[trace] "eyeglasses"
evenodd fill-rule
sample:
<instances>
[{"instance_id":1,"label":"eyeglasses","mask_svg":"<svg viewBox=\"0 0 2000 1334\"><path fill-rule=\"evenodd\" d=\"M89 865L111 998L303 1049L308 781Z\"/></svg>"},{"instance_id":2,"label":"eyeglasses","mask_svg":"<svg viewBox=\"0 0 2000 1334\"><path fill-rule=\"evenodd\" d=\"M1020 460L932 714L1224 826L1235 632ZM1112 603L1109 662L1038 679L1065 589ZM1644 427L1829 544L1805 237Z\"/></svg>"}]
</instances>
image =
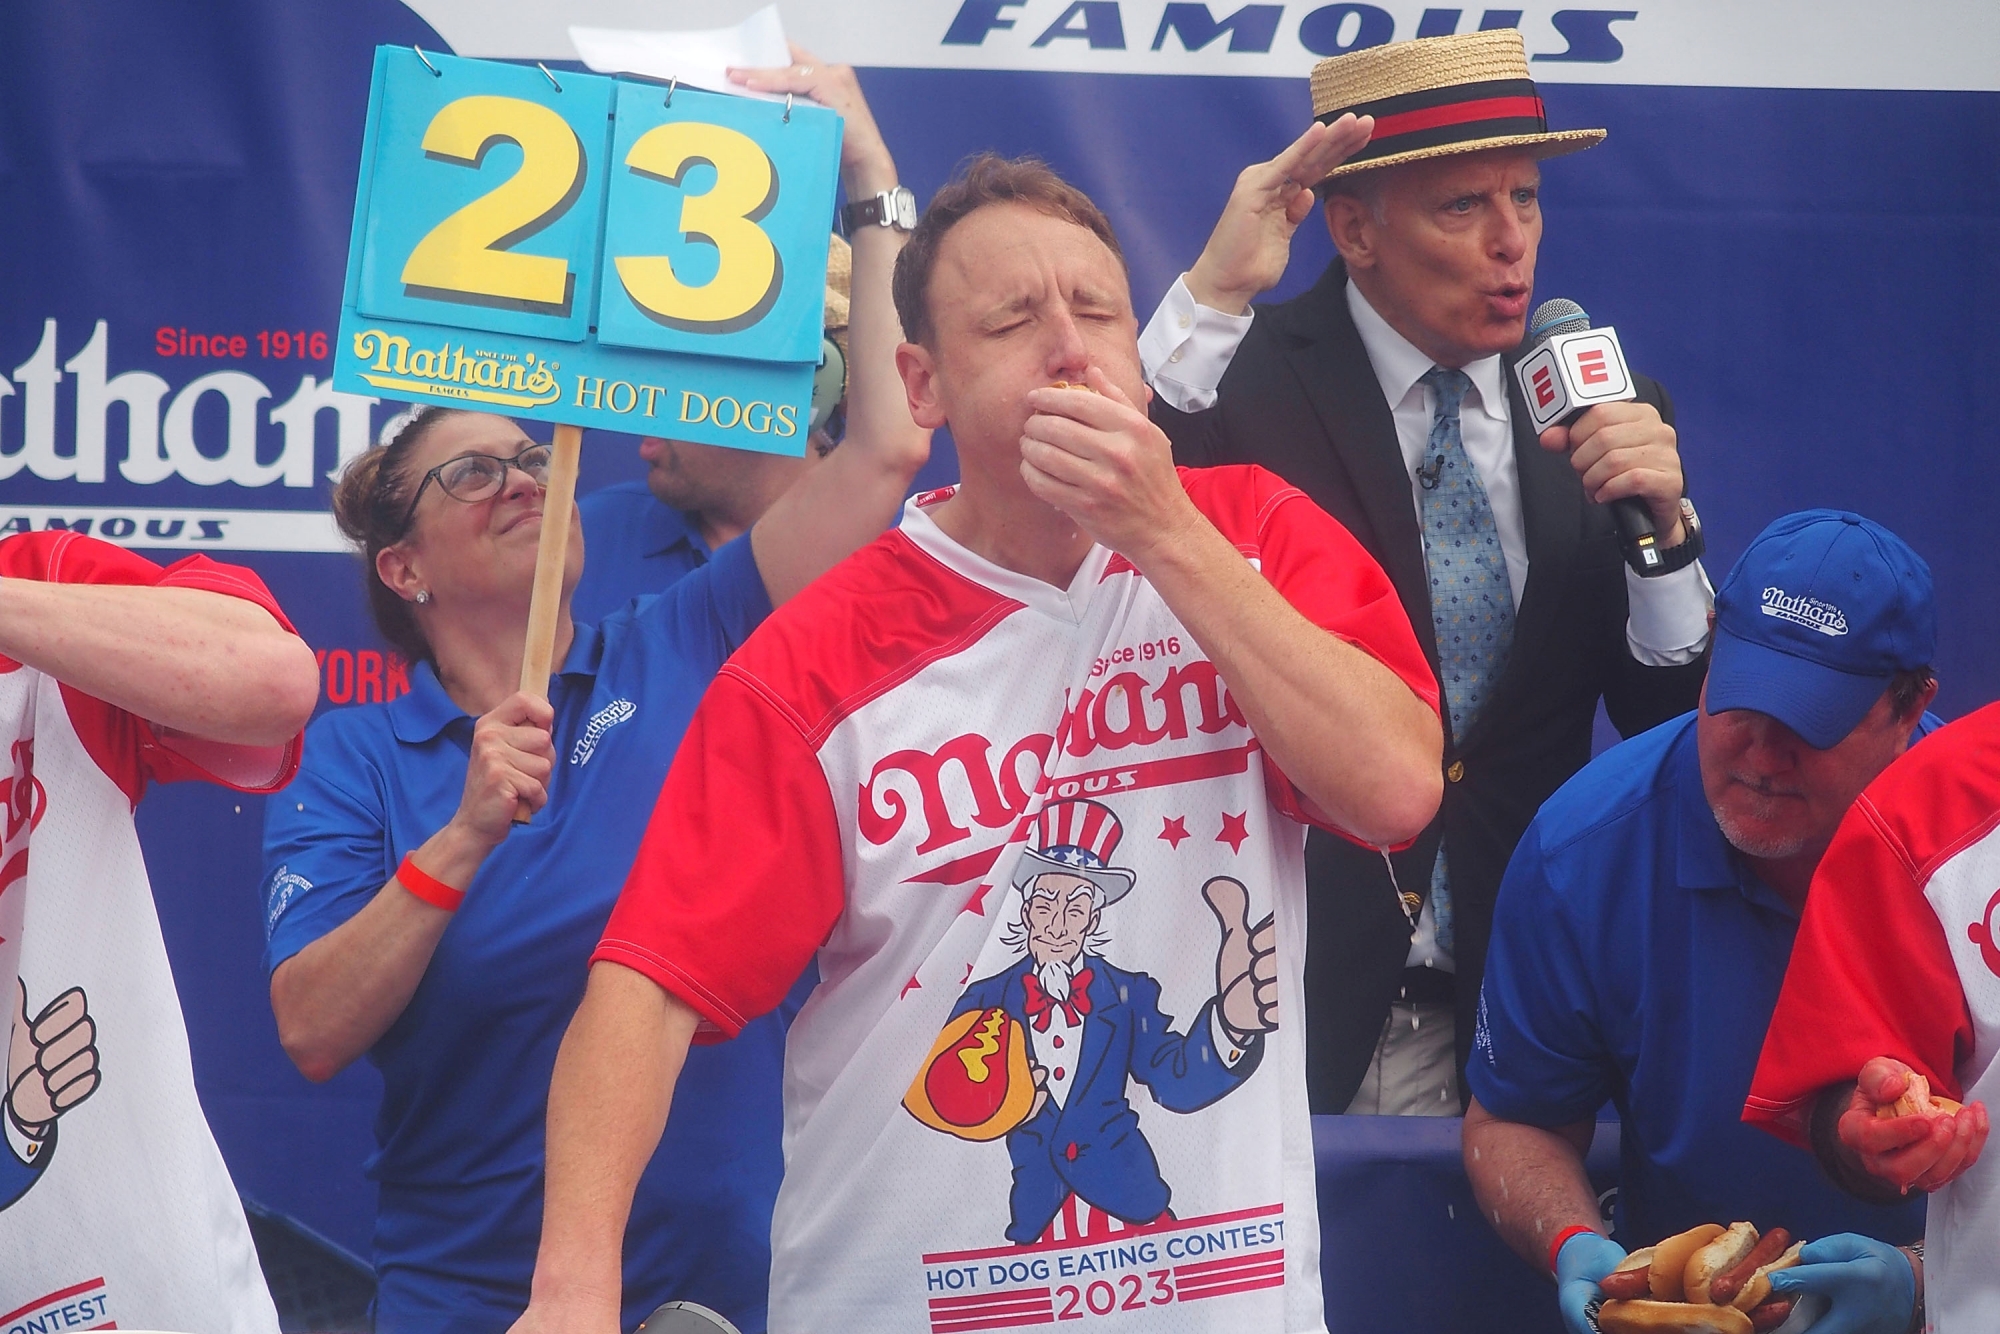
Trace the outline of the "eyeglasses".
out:
<instances>
[{"instance_id":1,"label":"eyeglasses","mask_svg":"<svg viewBox=\"0 0 2000 1334\"><path fill-rule=\"evenodd\" d=\"M520 470L539 486L546 486L553 450L549 444L532 443L510 459L479 453L470 453L449 459L425 473L402 521L401 531L408 531L424 492L434 480L449 497L465 503L477 503L497 495L503 489L507 471L511 468Z\"/></svg>"}]
</instances>

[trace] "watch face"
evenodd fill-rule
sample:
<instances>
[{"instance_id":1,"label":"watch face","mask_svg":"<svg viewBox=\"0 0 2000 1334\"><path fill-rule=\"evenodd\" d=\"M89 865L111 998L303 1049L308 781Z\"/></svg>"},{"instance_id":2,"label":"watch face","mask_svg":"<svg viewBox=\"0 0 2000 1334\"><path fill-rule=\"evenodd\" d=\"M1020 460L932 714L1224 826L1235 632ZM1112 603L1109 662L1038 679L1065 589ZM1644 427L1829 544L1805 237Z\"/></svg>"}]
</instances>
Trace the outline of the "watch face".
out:
<instances>
[{"instance_id":1,"label":"watch face","mask_svg":"<svg viewBox=\"0 0 2000 1334\"><path fill-rule=\"evenodd\" d=\"M895 228L907 232L913 230L917 222L917 212L914 194L906 187L899 187L888 194L887 202L890 206L887 218Z\"/></svg>"}]
</instances>

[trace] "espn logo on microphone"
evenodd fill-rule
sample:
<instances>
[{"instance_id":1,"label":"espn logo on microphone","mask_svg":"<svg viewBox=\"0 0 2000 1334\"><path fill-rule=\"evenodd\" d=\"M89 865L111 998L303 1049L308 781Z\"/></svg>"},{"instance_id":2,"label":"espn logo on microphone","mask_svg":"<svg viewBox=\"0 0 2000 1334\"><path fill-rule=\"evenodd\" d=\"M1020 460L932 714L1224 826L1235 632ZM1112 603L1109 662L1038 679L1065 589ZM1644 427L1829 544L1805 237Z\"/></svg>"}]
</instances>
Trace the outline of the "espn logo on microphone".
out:
<instances>
[{"instance_id":1,"label":"espn logo on microphone","mask_svg":"<svg viewBox=\"0 0 2000 1334\"><path fill-rule=\"evenodd\" d=\"M1551 338L1516 366L1516 374L1528 407L1533 429L1538 433L1597 403L1632 399L1633 384L1614 329L1608 326Z\"/></svg>"}]
</instances>

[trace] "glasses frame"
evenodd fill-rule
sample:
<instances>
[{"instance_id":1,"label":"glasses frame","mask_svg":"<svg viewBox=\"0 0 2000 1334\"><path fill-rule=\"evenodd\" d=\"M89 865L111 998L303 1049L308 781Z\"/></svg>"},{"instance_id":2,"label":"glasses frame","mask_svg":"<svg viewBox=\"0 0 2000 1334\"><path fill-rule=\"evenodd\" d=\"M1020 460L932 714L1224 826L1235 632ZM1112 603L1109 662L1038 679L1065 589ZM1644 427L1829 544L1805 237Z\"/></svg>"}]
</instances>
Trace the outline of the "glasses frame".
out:
<instances>
[{"instance_id":1,"label":"glasses frame","mask_svg":"<svg viewBox=\"0 0 2000 1334\"><path fill-rule=\"evenodd\" d=\"M461 503L478 503L482 500L467 500L452 493L442 480L441 474L447 468L458 462L471 458L490 459L502 465L499 485L494 494L505 489L507 470L519 470L539 487L546 487L546 476L539 478L520 464L520 459L530 452L537 450L547 451L553 461L553 445L532 441L514 456L507 458L471 451L447 459L424 474L401 523L399 531L406 535L410 530L416 510L427 488L436 481L442 493Z\"/></svg>"}]
</instances>

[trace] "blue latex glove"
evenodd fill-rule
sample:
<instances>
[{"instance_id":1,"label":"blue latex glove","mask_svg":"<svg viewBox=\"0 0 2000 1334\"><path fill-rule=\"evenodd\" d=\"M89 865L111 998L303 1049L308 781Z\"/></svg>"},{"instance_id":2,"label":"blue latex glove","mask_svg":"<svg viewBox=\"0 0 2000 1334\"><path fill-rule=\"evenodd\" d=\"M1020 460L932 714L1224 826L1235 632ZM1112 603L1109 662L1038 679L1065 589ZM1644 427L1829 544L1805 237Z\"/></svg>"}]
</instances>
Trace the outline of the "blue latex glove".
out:
<instances>
[{"instance_id":1,"label":"blue latex glove","mask_svg":"<svg viewBox=\"0 0 2000 1334\"><path fill-rule=\"evenodd\" d=\"M1915 1275L1909 1258L1896 1248L1858 1234L1844 1233L1823 1238L1803 1246L1800 1265L1769 1275L1773 1297L1816 1292L1832 1303L1830 1309L1812 1326L1813 1334L1904 1334L1911 1324L1915 1301Z\"/></svg>"},{"instance_id":2,"label":"blue latex glove","mask_svg":"<svg viewBox=\"0 0 2000 1334\"><path fill-rule=\"evenodd\" d=\"M1585 1315L1585 1306L1600 1295L1599 1281L1614 1270L1626 1257L1625 1249L1607 1237L1593 1232L1575 1234L1562 1245L1556 1260L1559 1308L1568 1334L1595 1334Z\"/></svg>"}]
</instances>

